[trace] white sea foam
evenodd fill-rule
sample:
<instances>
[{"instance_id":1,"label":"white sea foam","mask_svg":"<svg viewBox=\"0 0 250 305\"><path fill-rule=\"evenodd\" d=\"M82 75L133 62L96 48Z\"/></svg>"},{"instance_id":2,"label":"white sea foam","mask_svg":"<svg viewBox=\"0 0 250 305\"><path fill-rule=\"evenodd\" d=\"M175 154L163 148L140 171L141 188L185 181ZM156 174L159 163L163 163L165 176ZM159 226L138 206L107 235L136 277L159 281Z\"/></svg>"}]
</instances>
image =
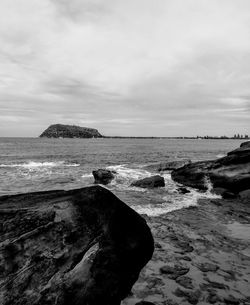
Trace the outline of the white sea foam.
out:
<instances>
[{"instance_id":1,"label":"white sea foam","mask_svg":"<svg viewBox=\"0 0 250 305\"><path fill-rule=\"evenodd\" d=\"M215 156L218 158L222 158L226 156L225 154L219 154Z\"/></svg>"},{"instance_id":2,"label":"white sea foam","mask_svg":"<svg viewBox=\"0 0 250 305\"><path fill-rule=\"evenodd\" d=\"M150 196L154 195L154 191L156 196L162 196L162 204L139 204L131 205L131 207L141 214L146 214L149 216L156 216L168 213L172 211L197 205L199 199L205 198L209 199L214 198L219 198L221 197L212 193L211 194L212 186L211 182L207 178L205 181L207 188L207 192L200 192L192 188L186 187L190 193L182 194L178 192L178 187L182 187L171 179L171 172L164 172L164 174L160 174L164 177L165 183L165 187L158 189L148 189L136 187L132 187L131 184L133 181L154 175L154 174L140 167L138 168L131 168L126 164L122 164L120 165L110 166L106 169L112 170L116 172L115 179L109 184L108 189L115 190L139 192L143 193L148 192ZM91 178L93 174L89 173L85 173L81 176L84 178ZM155 202L159 202L158 198Z\"/></svg>"},{"instance_id":3,"label":"white sea foam","mask_svg":"<svg viewBox=\"0 0 250 305\"><path fill-rule=\"evenodd\" d=\"M0 164L0 168L21 168L28 169L45 168L58 167L62 166L67 167L75 167L80 166L80 164L74 163L65 163L65 161L46 162L41 162L32 161L25 163L7 164Z\"/></svg>"},{"instance_id":4,"label":"white sea foam","mask_svg":"<svg viewBox=\"0 0 250 305\"><path fill-rule=\"evenodd\" d=\"M125 165L127 164L121 164L123 165L110 166L106 169L113 170L118 173L115 177L115 178L112 182L113 186L115 184L125 184L123 185L128 186L135 180L142 179L146 177L152 176L152 173L149 172L141 168L129 168Z\"/></svg>"},{"instance_id":5,"label":"white sea foam","mask_svg":"<svg viewBox=\"0 0 250 305\"><path fill-rule=\"evenodd\" d=\"M93 177L93 175L88 173L83 174L81 177L84 178L89 178Z\"/></svg>"},{"instance_id":6,"label":"white sea foam","mask_svg":"<svg viewBox=\"0 0 250 305\"><path fill-rule=\"evenodd\" d=\"M180 194L179 196L172 197L168 196L164 196L163 198L163 202L160 206L159 204L155 205L152 204L148 205L133 205L132 208L136 210L138 213L142 214L146 214L149 216L157 216L168 213L173 211L178 210L192 206L197 206L199 198L200 199L211 199L222 198L218 195L216 195L208 192L202 193L194 190L189 193L184 195Z\"/></svg>"},{"instance_id":7,"label":"white sea foam","mask_svg":"<svg viewBox=\"0 0 250 305\"><path fill-rule=\"evenodd\" d=\"M157 216L168 213L173 211L192 206L197 206L199 199L215 199L222 197L211 192L213 187L211 181L207 178L205 181L207 188L207 192L201 192L192 188L186 187L186 189L190 192L185 194L180 194L177 189L182 185L176 184L171 178L171 173L167 173L163 175L165 180L165 188L168 194L162 198L163 200L162 204L139 205L135 205L131 206L139 213L142 214L146 214L149 216Z\"/></svg>"}]
</instances>

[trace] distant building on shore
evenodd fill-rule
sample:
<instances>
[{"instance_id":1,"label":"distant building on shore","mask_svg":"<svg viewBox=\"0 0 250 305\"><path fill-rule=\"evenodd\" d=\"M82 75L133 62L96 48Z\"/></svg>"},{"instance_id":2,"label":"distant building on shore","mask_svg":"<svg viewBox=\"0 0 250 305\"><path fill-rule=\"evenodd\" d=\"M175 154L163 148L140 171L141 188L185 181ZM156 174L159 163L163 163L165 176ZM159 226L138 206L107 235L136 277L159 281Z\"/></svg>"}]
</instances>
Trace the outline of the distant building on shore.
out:
<instances>
[{"instance_id":1,"label":"distant building on shore","mask_svg":"<svg viewBox=\"0 0 250 305\"><path fill-rule=\"evenodd\" d=\"M222 136L198 136L195 138L200 139L249 139L249 136L248 135L244 135L236 134L232 137L229 137L224 135Z\"/></svg>"},{"instance_id":2,"label":"distant building on shore","mask_svg":"<svg viewBox=\"0 0 250 305\"><path fill-rule=\"evenodd\" d=\"M235 134L233 138L238 139L249 139L249 136L248 135L244 135L244 136L239 134Z\"/></svg>"}]
</instances>

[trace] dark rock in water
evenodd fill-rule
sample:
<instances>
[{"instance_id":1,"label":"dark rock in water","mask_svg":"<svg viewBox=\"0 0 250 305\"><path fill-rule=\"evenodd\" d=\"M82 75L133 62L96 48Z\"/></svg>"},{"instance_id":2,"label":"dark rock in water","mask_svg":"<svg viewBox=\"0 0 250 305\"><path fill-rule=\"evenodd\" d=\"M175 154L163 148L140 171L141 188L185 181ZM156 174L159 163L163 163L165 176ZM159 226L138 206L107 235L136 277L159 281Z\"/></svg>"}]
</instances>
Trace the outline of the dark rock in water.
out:
<instances>
[{"instance_id":1,"label":"dark rock in water","mask_svg":"<svg viewBox=\"0 0 250 305\"><path fill-rule=\"evenodd\" d=\"M153 176L138 180L132 183L131 186L139 187L143 188L147 188L164 187L165 185L165 183L164 178L158 175L154 175L156 176Z\"/></svg>"},{"instance_id":2,"label":"dark rock in water","mask_svg":"<svg viewBox=\"0 0 250 305\"><path fill-rule=\"evenodd\" d=\"M250 141L245 142L241 143L240 148L238 148L228 153L228 155L242 154L241 155L244 153L248 154L250 151Z\"/></svg>"},{"instance_id":3,"label":"dark rock in water","mask_svg":"<svg viewBox=\"0 0 250 305\"><path fill-rule=\"evenodd\" d=\"M191 162L191 160L187 159L189 160L180 160L165 162L156 163L145 166L144 169L155 171L161 171L172 170L177 169L184 166L184 165L192 163Z\"/></svg>"},{"instance_id":4,"label":"dark rock in water","mask_svg":"<svg viewBox=\"0 0 250 305\"><path fill-rule=\"evenodd\" d=\"M227 190L232 194L236 194L240 192L249 188L250 182L250 142L246 142L239 148L233 151L228 153L225 157L212 161L204 161L192 163L180 168L175 170L171 173L172 179L179 183L192 187L204 190L208 188L207 187L206 180L209 179L215 188L223 188Z\"/></svg>"},{"instance_id":5,"label":"dark rock in water","mask_svg":"<svg viewBox=\"0 0 250 305\"><path fill-rule=\"evenodd\" d=\"M106 169L99 169L97 170L92 172L92 173L94 177L95 181L94 183L98 184L102 184L105 185L110 183L115 177L115 175L113 174L117 173Z\"/></svg>"},{"instance_id":6,"label":"dark rock in water","mask_svg":"<svg viewBox=\"0 0 250 305\"><path fill-rule=\"evenodd\" d=\"M146 301L141 301L139 302L138 302L134 305L156 305L154 303Z\"/></svg>"},{"instance_id":7,"label":"dark rock in water","mask_svg":"<svg viewBox=\"0 0 250 305\"><path fill-rule=\"evenodd\" d=\"M82 304L95 305L107 304L118 305L130 292L133 285L137 279L140 271L152 256L154 245L150 230L143 218L109 191L99 186L92 186L75 190L42 192L0 197L0 305L7 305L69 305L78 305Z\"/></svg>"},{"instance_id":8,"label":"dark rock in water","mask_svg":"<svg viewBox=\"0 0 250 305\"><path fill-rule=\"evenodd\" d=\"M51 125L39 136L41 137L54 138L99 138L103 137L98 131L97 129L76 126L72 125L54 124L55 125Z\"/></svg>"},{"instance_id":9,"label":"dark rock in water","mask_svg":"<svg viewBox=\"0 0 250 305\"><path fill-rule=\"evenodd\" d=\"M237 198L237 194L234 193L229 191L227 191L223 193L222 196L223 199L233 199Z\"/></svg>"},{"instance_id":10,"label":"dark rock in water","mask_svg":"<svg viewBox=\"0 0 250 305\"><path fill-rule=\"evenodd\" d=\"M232 199L237 197L237 194L231 192L224 188L221 188L217 187L219 188L215 188L213 189L213 193L214 193L218 195L221 195L223 199Z\"/></svg>"},{"instance_id":11,"label":"dark rock in water","mask_svg":"<svg viewBox=\"0 0 250 305\"><path fill-rule=\"evenodd\" d=\"M190 192L187 188L183 187L179 187L177 190L179 193L183 194L190 193Z\"/></svg>"}]
</instances>

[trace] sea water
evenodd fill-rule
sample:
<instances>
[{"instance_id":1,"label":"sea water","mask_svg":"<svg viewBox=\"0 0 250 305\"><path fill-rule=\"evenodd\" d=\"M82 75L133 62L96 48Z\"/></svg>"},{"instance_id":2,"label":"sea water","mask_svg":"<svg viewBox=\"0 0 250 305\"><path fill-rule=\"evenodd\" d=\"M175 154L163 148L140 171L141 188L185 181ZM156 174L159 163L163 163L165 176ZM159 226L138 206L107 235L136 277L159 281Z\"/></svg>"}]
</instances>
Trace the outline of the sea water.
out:
<instances>
[{"instance_id":1,"label":"sea water","mask_svg":"<svg viewBox=\"0 0 250 305\"><path fill-rule=\"evenodd\" d=\"M14 194L28 192L61 189L65 190L87 186L93 183L92 171L102 167L117 171L116 178L106 187L129 205L140 213L151 216L158 215L189 206L196 205L199 198L207 198L216 197L209 190L203 193L189 187L190 193L182 194L178 192L179 185L172 180L170 172L159 173L164 177L166 186L162 188L152 189L143 189L131 186L132 181L156 174L145 169L146 165L157 162L163 162L187 159L192 161L209 160L222 157L229 151L239 147L241 140L208 140L186 139L68 139L27 138L0 138L0 195Z\"/></svg>"}]
</instances>

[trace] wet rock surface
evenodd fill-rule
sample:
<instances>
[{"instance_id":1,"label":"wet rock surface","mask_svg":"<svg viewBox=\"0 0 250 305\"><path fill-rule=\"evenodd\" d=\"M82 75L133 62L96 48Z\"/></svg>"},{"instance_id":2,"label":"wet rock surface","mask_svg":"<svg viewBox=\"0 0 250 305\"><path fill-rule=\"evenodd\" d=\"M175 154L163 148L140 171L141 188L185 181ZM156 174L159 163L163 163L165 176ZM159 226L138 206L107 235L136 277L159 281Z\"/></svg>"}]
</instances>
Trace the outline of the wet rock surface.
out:
<instances>
[{"instance_id":1,"label":"wet rock surface","mask_svg":"<svg viewBox=\"0 0 250 305\"><path fill-rule=\"evenodd\" d=\"M116 305L129 294L133 285L136 281L142 268L151 258L153 251L153 239L149 228L144 219L109 191L99 186L93 186L77 190L65 191L53 191L0 197L0 305L64 305L69 304L76 305L80 304L97 305L105 304Z\"/></svg>"},{"instance_id":2,"label":"wet rock surface","mask_svg":"<svg viewBox=\"0 0 250 305\"><path fill-rule=\"evenodd\" d=\"M207 189L207 185L206 180L209 179L212 183L214 188L223 188L225 189L223 197L229 199L241 192L249 188L250 182L250 141L241 144L240 148L230 152L225 157L212 161L204 161L192 163L175 170L171 174L172 178L177 182L184 184L184 185L200 189Z\"/></svg>"},{"instance_id":3,"label":"wet rock surface","mask_svg":"<svg viewBox=\"0 0 250 305\"><path fill-rule=\"evenodd\" d=\"M106 185L110 183L115 177L116 172L114 171L109 170L105 169L97 169L99 170L94 170L92 173L94 177L95 181L93 182L96 184L101 184Z\"/></svg>"},{"instance_id":4,"label":"wet rock surface","mask_svg":"<svg viewBox=\"0 0 250 305\"><path fill-rule=\"evenodd\" d=\"M165 185L165 183L164 178L159 175L154 175L156 176L153 176L138 180L133 182L131 185L132 186L144 188L149 188L164 187Z\"/></svg>"},{"instance_id":5,"label":"wet rock surface","mask_svg":"<svg viewBox=\"0 0 250 305\"><path fill-rule=\"evenodd\" d=\"M151 164L144 167L144 169L146 169L152 171L157 171L155 172L167 171L177 169L184 166L184 165L192 163L191 162L191 160L187 159L189 160L178 160L174 161L162 162Z\"/></svg>"},{"instance_id":6,"label":"wet rock surface","mask_svg":"<svg viewBox=\"0 0 250 305\"><path fill-rule=\"evenodd\" d=\"M229 200L219 199L214 200L201 199L198 206L180 210L156 217L146 217L154 237L156 246L153 258L143 270L132 290L132 294L122 302L122 305L134 305L141 301L150 302L156 305L163 305L170 304L174 305L203 304L237 304L248 305L250 301L250 292L249 288L250 278L250 236L237 234L237 239L232 228L248 229L250 225L250 204L238 198ZM231 226L232 222L241 226Z\"/></svg>"},{"instance_id":7,"label":"wet rock surface","mask_svg":"<svg viewBox=\"0 0 250 305\"><path fill-rule=\"evenodd\" d=\"M190 193L190 190L186 189L188 188L182 187L178 187L177 191L182 194L185 194Z\"/></svg>"}]
</instances>

